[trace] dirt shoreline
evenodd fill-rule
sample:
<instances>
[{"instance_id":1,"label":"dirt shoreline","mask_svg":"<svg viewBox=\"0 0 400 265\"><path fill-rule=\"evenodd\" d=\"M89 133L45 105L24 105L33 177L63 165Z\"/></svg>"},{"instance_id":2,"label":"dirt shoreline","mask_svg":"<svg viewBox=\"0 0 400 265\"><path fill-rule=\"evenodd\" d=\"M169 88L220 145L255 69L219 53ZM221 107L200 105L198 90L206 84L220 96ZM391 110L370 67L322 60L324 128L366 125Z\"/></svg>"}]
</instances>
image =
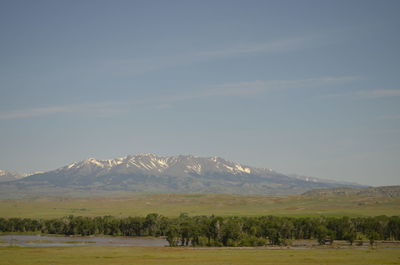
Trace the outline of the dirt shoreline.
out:
<instances>
[{"instance_id":1,"label":"dirt shoreline","mask_svg":"<svg viewBox=\"0 0 400 265\"><path fill-rule=\"evenodd\" d=\"M137 237L115 236L82 236L46 235L38 234L34 235L30 234L15 234L11 233L0 235L0 246L44 247L61 246L112 246L129 247L133 246L142 247L168 247L168 243L164 237ZM213 249L229 249L236 250L240 249L281 250L287 249L292 250L317 249L358 249L381 248L387 248L400 249L400 241L376 241L372 248L367 241L360 242L356 242L351 246L348 241L335 241L331 244L320 245L314 240L292 240L285 246L272 246L236 247L200 247L182 246L172 247L179 249L194 249L198 250Z\"/></svg>"}]
</instances>

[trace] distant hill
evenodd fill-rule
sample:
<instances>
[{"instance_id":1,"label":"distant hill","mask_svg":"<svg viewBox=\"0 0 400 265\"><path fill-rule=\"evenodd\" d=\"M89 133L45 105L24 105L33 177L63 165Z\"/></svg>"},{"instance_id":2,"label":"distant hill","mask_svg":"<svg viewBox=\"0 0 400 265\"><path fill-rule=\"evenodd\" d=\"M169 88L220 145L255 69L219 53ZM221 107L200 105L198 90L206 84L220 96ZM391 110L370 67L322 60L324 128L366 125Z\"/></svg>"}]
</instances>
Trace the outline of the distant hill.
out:
<instances>
[{"instance_id":1,"label":"distant hill","mask_svg":"<svg viewBox=\"0 0 400 265\"><path fill-rule=\"evenodd\" d=\"M0 184L0 193L10 191L33 190L41 192L60 189L93 191L97 190L112 191L125 191L163 193L219 193L242 194L262 194L273 195L300 194L312 189L342 187L361 187L360 185L349 183L344 183L314 178L285 175L269 169L252 167L229 161L216 157L198 157L190 155L172 156L158 156L151 154L134 155L108 160L98 160L93 158L70 164L55 170L29 176L20 180Z\"/></svg>"},{"instance_id":2,"label":"distant hill","mask_svg":"<svg viewBox=\"0 0 400 265\"><path fill-rule=\"evenodd\" d=\"M400 197L400 186L380 186L382 187L377 187L361 188L363 189L357 188L345 187L325 189L317 189L305 192L303 195L315 195L319 196L323 195L327 196L332 195L357 195L365 197Z\"/></svg>"}]
</instances>

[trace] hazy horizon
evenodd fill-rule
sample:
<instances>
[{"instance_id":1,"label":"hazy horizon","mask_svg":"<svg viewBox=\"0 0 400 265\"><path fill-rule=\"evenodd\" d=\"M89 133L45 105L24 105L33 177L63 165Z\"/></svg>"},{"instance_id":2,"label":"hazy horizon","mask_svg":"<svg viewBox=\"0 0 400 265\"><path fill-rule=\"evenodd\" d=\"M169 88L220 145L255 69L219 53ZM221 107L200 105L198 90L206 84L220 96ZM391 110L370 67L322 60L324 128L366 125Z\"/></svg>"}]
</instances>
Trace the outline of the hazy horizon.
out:
<instances>
[{"instance_id":1,"label":"hazy horizon","mask_svg":"<svg viewBox=\"0 0 400 265\"><path fill-rule=\"evenodd\" d=\"M400 34L400 1L111 1L0 1L0 169L22 173L52 170L86 158L111 159L131 154L152 153L165 156L190 154L205 157L216 156L250 166L270 168L278 172L371 185L399 185L400 159Z\"/></svg>"}]
</instances>

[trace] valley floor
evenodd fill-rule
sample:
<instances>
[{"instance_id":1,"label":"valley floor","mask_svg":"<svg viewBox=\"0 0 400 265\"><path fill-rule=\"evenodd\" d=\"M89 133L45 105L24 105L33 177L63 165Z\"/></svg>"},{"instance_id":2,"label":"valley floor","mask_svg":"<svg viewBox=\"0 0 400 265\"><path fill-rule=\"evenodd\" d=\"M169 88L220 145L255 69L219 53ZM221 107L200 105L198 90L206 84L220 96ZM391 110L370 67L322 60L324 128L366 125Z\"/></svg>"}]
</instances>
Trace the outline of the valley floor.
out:
<instances>
[{"instance_id":1,"label":"valley floor","mask_svg":"<svg viewBox=\"0 0 400 265\"><path fill-rule=\"evenodd\" d=\"M90 246L86 247L47 247L43 248L19 247L0 247L1 264L8 265L27 264L25 265L42 264L67 265L74 264L80 265L91 264L145 264L150 265L155 264L172 265L187 264L195 265L200 264L220 265L227 264L233 265L260 264L272 264L277 265L296 264L300 265L305 264L344 264L348 265L383 264L400 264L400 248L378 248L372 249L368 248L326 249L278 249L256 248L215 248L211 249L205 248L201 249L183 248L155 247L97 247Z\"/></svg>"},{"instance_id":2,"label":"valley floor","mask_svg":"<svg viewBox=\"0 0 400 265\"><path fill-rule=\"evenodd\" d=\"M203 194L154 194L122 193L107 197L98 196L94 197L44 197L13 200L0 200L0 217L42 218L47 219L72 215L77 216L99 216L110 215L118 217L137 216L145 216L150 213L157 213L169 217L176 217L182 213L186 213L192 216L198 215L239 216L253 216L268 215L291 216L371 216L386 215L391 216L400 214L400 197L376 197L336 195L330 196L285 196L280 197L249 195Z\"/></svg>"}]
</instances>

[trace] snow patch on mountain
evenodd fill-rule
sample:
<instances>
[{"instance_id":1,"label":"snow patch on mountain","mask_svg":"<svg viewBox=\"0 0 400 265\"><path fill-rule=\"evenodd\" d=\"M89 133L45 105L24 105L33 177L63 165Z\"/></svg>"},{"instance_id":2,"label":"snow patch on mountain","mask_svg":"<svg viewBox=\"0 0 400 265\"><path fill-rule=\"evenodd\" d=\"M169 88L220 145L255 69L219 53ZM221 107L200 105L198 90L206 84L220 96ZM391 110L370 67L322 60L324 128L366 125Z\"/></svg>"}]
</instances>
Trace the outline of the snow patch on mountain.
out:
<instances>
[{"instance_id":1,"label":"snow patch on mountain","mask_svg":"<svg viewBox=\"0 0 400 265\"><path fill-rule=\"evenodd\" d=\"M0 182L4 182L17 180L25 177L29 175L27 174L19 174L14 172L10 172L5 170L0 170Z\"/></svg>"}]
</instances>

